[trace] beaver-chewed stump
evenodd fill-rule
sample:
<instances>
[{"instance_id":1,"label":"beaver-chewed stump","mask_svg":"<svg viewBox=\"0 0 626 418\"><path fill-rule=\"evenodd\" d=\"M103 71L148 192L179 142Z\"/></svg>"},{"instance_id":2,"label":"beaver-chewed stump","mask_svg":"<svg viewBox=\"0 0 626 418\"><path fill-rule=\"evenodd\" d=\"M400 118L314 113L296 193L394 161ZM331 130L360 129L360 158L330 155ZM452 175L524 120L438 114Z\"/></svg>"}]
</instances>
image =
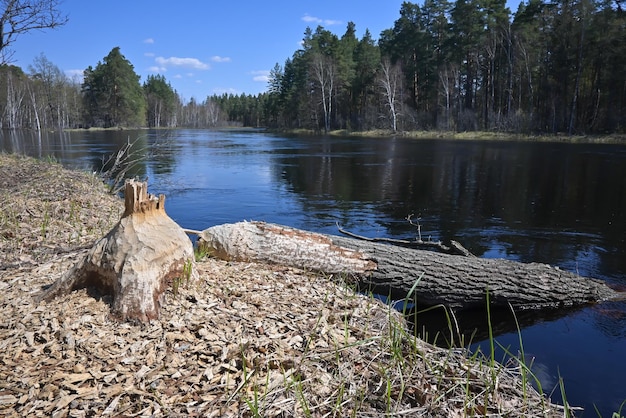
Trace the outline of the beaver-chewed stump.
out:
<instances>
[{"instance_id":1,"label":"beaver-chewed stump","mask_svg":"<svg viewBox=\"0 0 626 418\"><path fill-rule=\"evenodd\" d=\"M602 281L580 276L549 265L534 263L521 263L509 260L479 258L445 254L304 231L284 226L259 222L241 222L234 224L217 225L201 232L199 242L216 256L227 260L260 261L293 266L333 274L345 274L354 278L360 289L399 299L410 298L422 306L442 305L455 309L477 308L485 304L488 291L491 305L506 307L510 304L517 309L541 309L580 305L608 300L621 296Z\"/></svg>"},{"instance_id":2,"label":"beaver-chewed stump","mask_svg":"<svg viewBox=\"0 0 626 418\"><path fill-rule=\"evenodd\" d=\"M122 320L135 320L143 322L158 318L165 291L174 280L189 279L196 274L193 268L194 253L192 243L182 228L167 215L164 208L165 196L161 195L157 197L147 193L147 183L127 180L125 186L125 211L120 220L107 235L97 241L84 257L48 288L37 297L37 301L50 300L80 288L94 287L104 294L113 294L112 315Z\"/></svg>"}]
</instances>

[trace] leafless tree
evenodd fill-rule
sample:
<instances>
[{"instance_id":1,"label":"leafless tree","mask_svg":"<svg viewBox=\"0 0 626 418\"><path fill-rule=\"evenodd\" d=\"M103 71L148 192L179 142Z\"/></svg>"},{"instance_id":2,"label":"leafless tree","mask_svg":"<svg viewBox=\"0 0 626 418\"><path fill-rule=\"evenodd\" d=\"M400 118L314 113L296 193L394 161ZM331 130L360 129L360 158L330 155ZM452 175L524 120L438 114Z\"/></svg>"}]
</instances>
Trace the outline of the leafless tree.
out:
<instances>
[{"instance_id":1,"label":"leafless tree","mask_svg":"<svg viewBox=\"0 0 626 418\"><path fill-rule=\"evenodd\" d=\"M459 70L457 66L453 64L447 64L439 70L440 94L442 96L445 103L444 108L445 120L443 128L449 131L452 127L451 118L451 110L455 101L455 96L458 96L458 88L457 84L459 77Z\"/></svg>"},{"instance_id":2,"label":"leafless tree","mask_svg":"<svg viewBox=\"0 0 626 418\"><path fill-rule=\"evenodd\" d=\"M35 106L35 101L39 102L41 121L41 125L47 127L53 127L62 129L68 127L66 122L67 118L68 108L67 97L68 89L71 89L71 84L68 77L42 53L34 59L33 64L29 66L30 80L32 105Z\"/></svg>"},{"instance_id":3,"label":"leafless tree","mask_svg":"<svg viewBox=\"0 0 626 418\"><path fill-rule=\"evenodd\" d=\"M204 104L205 109L206 113L206 122L208 127L215 127L219 124L220 116L220 109L219 105L212 100L208 99Z\"/></svg>"},{"instance_id":4,"label":"leafless tree","mask_svg":"<svg viewBox=\"0 0 626 418\"><path fill-rule=\"evenodd\" d=\"M392 64L388 58L385 58L381 63L381 73L378 79L379 84L382 90L385 101L389 111L389 115L391 119L391 125L394 132L396 132L398 123L399 109L398 96L401 88L402 78L402 73L398 64Z\"/></svg>"},{"instance_id":5,"label":"leafless tree","mask_svg":"<svg viewBox=\"0 0 626 418\"><path fill-rule=\"evenodd\" d=\"M34 126L37 132L41 132L41 123L40 114L37 102L37 97L34 91L34 87L29 83L26 84L28 93L31 103L33 112L34 120Z\"/></svg>"},{"instance_id":6,"label":"leafless tree","mask_svg":"<svg viewBox=\"0 0 626 418\"><path fill-rule=\"evenodd\" d=\"M332 104L334 85L336 78L336 67L332 58L317 52L313 57L312 66L313 77L320 91L324 114L324 128L327 133L330 129L330 116L332 113Z\"/></svg>"},{"instance_id":7,"label":"leafless tree","mask_svg":"<svg viewBox=\"0 0 626 418\"><path fill-rule=\"evenodd\" d=\"M446 130L450 130L450 112L451 104L450 100L452 87L449 81L450 79L447 66L439 71L440 89L440 94L444 97L445 101L444 109L445 113L445 126Z\"/></svg>"},{"instance_id":8,"label":"leafless tree","mask_svg":"<svg viewBox=\"0 0 626 418\"><path fill-rule=\"evenodd\" d=\"M59 11L60 0L0 0L0 65L9 62L13 53L10 49L10 47L17 37L25 33L36 30L54 29L67 23L68 17Z\"/></svg>"},{"instance_id":9,"label":"leafless tree","mask_svg":"<svg viewBox=\"0 0 626 418\"><path fill-rule=\"evenodd\" d=\"M20 82L19 77L12 73L12 71L6 71L6 104L3 111L3 120L2 127L5 128L12 129L21 128L22 118L22 104L25 96L24 87L24 83Z\"/></svg>"}]
</instances>

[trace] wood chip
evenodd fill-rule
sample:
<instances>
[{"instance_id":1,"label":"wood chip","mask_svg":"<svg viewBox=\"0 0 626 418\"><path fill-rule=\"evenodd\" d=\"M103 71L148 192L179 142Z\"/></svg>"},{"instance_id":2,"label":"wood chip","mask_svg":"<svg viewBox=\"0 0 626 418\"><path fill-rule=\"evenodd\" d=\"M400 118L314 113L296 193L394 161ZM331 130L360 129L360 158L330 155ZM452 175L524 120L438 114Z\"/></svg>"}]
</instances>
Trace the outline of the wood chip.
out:
<instances>
[{"instance_id":1,"label":"wood chip","mask_svg":"<svg viewBox=\"0 0 626 418\"><path fill-rule=\"evenodd\" d=\"M0 395L0 405L10 405L14 404L18 402L18 400L15 396L11 395Z\"/></svg>"},{"instance_id":2,"label":"wood chip","mask_svg":"<svg viewBox=\"0 0 626 418\"><path fill-rule=\"evenodd\" d=\"M559 409L541 407L542 398L527 387L524 395L518 379L506 370L498 371L500 392L496 396L487 392L490 373L470 362L464 353L439 349L419 340L411 340L402 316L375 299L359 295L326 277L283 266L207 259L195 265L201 279L166 294L159 319L146 324L119 323L110 317L111 297L80 289L62 299L35 305L32 296L64 273L119 219L123 203L117 198L97 191L97 179L88 174L65 170L57 165L0 154L0 209L7 222L0 224L0 343L0 416L205 416L225 417L252 416L255 404L260 416L451 416L467 413L464 379L472 373L470 406L479 412L474 403L489 398L493 406L483 411L489 415L557 417ZM391 354L395 352L409 353L403 361ZM42 232L42 219L50 221ZM393 342L389 335L403 336Z\"/></svg>"}]
</instances>

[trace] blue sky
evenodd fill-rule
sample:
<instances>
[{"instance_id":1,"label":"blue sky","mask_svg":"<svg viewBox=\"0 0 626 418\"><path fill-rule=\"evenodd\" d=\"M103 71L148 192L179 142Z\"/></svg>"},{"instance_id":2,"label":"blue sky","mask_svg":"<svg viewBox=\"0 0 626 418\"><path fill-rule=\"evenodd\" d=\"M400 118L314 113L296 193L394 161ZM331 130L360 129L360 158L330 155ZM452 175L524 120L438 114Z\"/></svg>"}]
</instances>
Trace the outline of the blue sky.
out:
<instances>
[{"instance_id":1,"label":"blue sky","mask_svg":"<svg viewBox=\"0 0 626 418\"><path fill-rule=\"evenodd\" d=\"M320 25L341 37L348 22L354 22L359 40L367 28L376 40L382 30L390 28L398 17L402 0L366 0L266 1L152 0L110 0L106 1L62 0L60 9L69 16L69 23L55 30L31 32L18 38L12 46L15 51L11 62L26 70L41 53L68 75L79 74L90 65L95 67L114 47L119 46L122 54L132 63L142 82L151 74L162 74L186 101L193 97L200 101L213 94L231 93L257 94L266 90L269 70L277 63L281 64L297 50L307 25L313 29Z\"/></svg>"}]
</instances>

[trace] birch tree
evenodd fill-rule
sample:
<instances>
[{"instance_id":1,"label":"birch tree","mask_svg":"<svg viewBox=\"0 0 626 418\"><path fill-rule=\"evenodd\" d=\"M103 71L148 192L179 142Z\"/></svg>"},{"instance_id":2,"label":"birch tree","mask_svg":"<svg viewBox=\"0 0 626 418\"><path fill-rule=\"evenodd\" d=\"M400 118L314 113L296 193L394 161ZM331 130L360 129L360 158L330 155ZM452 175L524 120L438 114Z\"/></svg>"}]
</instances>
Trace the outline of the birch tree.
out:
<instances>
[{"instance_id":1,"label":"birch tree","mask_svg":"<svg viewBox=\"0 0 626 418\"><path fill-rule=\"evenodd\" d=\"M392 64L388 58L385 58L381 63L381 71L378 79L389 115L393 132L397 131L399 111L398 106L398 96L400 91L402 79L402 73L398 64Z\"/></svg>"},{"instance_id":2,"label":"birch tree","mask_svg":"<svg viewBox=\"0 0 626 418\"><path fill-rule=\"evenodd\" d=\"M25 89L26 77L20 68L10 65L1 67L2 89L4 107L2 109L2 128L13 129L23 128L24 111L23 104L25 93Z\"/></svg>"},{"instance_id":3,"label":"birch tree","mask_svg":"<svg viewBox=\"0 0 626 418\"><path fill-rule=\"evenodd\" d=\"M440 94L443 98L443 102L442 107L444 107L445 122L442 126L447 130L451 130L451 112L454 101L454 97L459 95L458 94L457 82L459 78L459 68L452 64L448 64L442 68L439 73L440 87Z\"/></svg>"},{"instance_id":4,"label":"birch tree","mask_svg":"<svg viewBox=\"0 0 626 418\"><path fill-rule=\"evenodd\" d=\"M42 125L48 127L66 128L67 115L68 109L66 89L69 88L69 81L67 77L59 68L46 58L45 54L41 54L33 60L33 64L29 68L30 78L33 85L31 97L34 106L35 100L39 102L40 115L42 120Z\"/></svg>"},{"instance_id":5,"label":"birch tree","mask_svg":"<svg viewBox=\"0 0 626 418\"><path fill-rule=\"evenodd\" d=\"M317 52L313 54L312 65L312 74L321 95L321 99L324 115L324 129L327 133L330 129L330 124L332 108L332 103L335 79L336 79L336 67L333 59L329 56Z\"/></svg>"}]
</instances>

